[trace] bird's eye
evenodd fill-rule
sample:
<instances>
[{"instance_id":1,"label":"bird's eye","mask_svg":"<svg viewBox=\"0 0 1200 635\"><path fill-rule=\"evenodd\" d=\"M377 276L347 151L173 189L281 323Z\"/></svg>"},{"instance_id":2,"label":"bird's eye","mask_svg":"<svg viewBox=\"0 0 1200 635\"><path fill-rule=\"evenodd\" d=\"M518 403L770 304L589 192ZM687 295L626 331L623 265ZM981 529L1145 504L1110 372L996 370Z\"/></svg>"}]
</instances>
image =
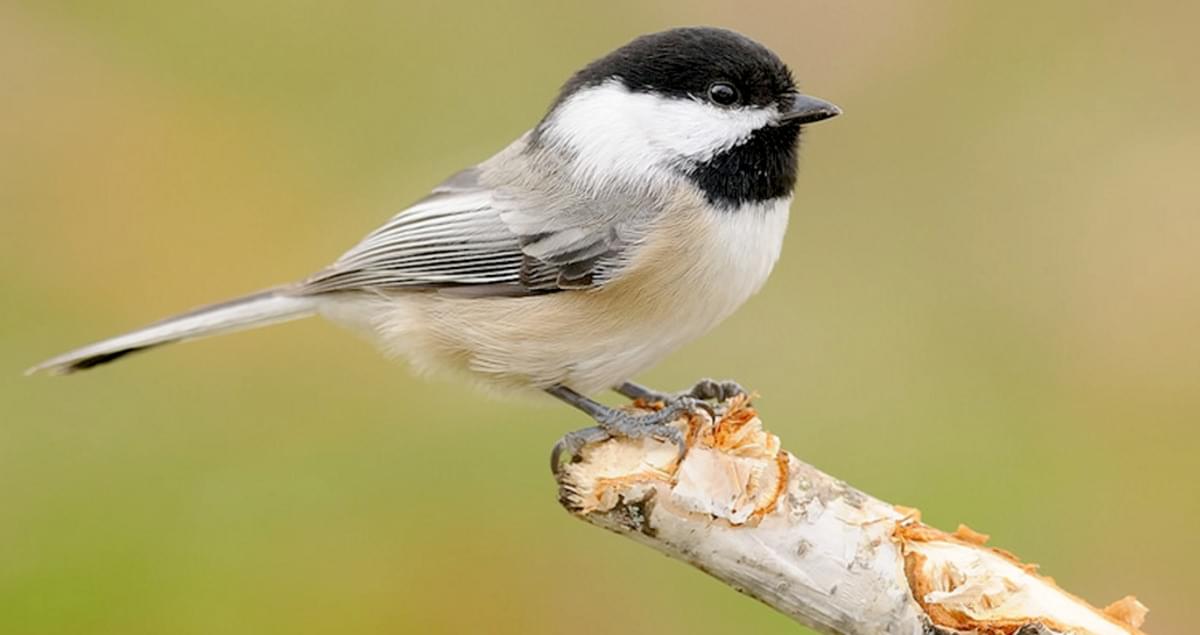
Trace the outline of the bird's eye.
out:
<instances>
[{"instance_id":1,"label":"bird's eye","mask_svg":"<svg viewBox=\"0 0 1200 635\"><path fill-rule=\"evenodd\" d=\"M717 82L709 86L708 95L709 100L716 104L723 106L730 106L736 104L739 100L739 94L736 88L731 84L724 82Z\"/></svg>"}]
</instances>

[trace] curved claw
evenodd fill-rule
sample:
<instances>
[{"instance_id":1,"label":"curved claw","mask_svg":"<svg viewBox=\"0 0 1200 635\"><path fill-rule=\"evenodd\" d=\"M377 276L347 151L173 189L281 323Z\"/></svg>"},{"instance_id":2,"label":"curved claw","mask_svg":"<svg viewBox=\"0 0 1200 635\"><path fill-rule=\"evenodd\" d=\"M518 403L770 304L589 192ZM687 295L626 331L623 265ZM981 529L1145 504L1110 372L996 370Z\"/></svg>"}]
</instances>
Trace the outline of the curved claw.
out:
<instances>
[{"instance_id":1,"label":"curved claw","mask_svg":"<svg viewBox=\"0 0 1200 635\"><path fill-rule=\"evenodd\" d=\"M677 397L671 405L677 405L676 416L689 412L697 410L704 410L713 421L717 420L717 416L716 407L704 398L697 397L692 394L687 396Z\"/></svg>"},{"instance_id":2,"label":"curved claw","mask_svg":"<svg viewBox=\"0 0 1200 635\"><path fill-rule=\"evenodd\" d=\"M611 438L610 433L600 427L590 427L567 433L555 443L550 456L550 465L553 475L559 475L562 464L562 459L565 451L569 462L574 461L582 448L592 443L600 442Z\"/></svg>"}]
</instances>

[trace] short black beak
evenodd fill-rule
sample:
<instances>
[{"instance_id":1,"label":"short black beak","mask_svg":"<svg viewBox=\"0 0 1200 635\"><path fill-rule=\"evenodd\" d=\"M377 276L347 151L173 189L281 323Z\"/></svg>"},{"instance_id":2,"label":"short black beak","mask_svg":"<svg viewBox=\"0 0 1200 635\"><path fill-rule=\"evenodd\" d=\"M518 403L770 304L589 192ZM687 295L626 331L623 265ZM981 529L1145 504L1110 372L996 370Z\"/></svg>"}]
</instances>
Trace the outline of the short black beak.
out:
<instances>
[{"instance_id":1,"label":"short black beak","mask_svg":"<svg viewBox=\"0 0 1200 635\"><path fill-rule=\"evenodd\" d=\"M837 106L821 99L801 94L795 93L790 107L783 112L780 117L780 123L791 123L810 124L834 117L842 113L841 109Z\"/></svg>"}]
</instances>

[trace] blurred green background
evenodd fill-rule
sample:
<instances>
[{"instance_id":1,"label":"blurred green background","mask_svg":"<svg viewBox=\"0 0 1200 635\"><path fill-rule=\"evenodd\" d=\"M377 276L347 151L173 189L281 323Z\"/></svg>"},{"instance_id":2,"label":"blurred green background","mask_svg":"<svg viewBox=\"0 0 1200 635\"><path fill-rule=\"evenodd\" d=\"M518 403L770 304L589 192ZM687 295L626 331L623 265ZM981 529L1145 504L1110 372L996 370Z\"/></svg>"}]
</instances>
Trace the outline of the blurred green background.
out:
<instances>
[{"instance_id":1,"label":"blurred green background","mask_svg":"<svg viewBox=\"0 0 1200 635\"><path fill-rule=\"evenodd\" d=\"M559 509L545 463L552 441L584 420L551 403L490 401L453 383L415 379L352 335L315 320L173 348L70 379L21 378L21 369L53 353L188 308L308 274L454 170L492 154L536 121L570 71L638 34L684 23L734 27L770 45L791 65L807 91L840 104L847 114L806 134L799 191L783 260L763 293L717 331L640 378L653 385L677 389L702 375L731 376L760 391L765 421L801 457L886 500L922 508L928 521L949 528L966 521L1099 605L1133 592L1151 607L1150 632L1189 632L1200 553L1200 173L1200 51L1197 3L695 2L358 3L262 0L152 3L128 0L0 3L0 286L5 308L0 314L0 633L661 633L796 632L791 622L682 565L571 519Z\"/></svg>"}]
</instances>

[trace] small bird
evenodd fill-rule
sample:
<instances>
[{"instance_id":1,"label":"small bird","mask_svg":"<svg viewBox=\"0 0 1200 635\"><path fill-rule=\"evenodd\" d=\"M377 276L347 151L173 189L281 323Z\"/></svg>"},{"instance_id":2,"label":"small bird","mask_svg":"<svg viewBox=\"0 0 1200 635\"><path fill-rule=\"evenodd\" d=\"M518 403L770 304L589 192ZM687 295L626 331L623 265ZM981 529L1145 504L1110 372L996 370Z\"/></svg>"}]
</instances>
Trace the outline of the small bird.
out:
<instances>
[{"instance_id":1,"label":"small bird","mask_svg":"<svg viewBox=\"0 0 1200 635\"><path fill-rule=\"evenodd\" d=\"M538 124L490 159L455 174L374 231L330 265L297 282L194 310L56 357L29 370L64 374L87 369L164 344L316 315L369 333L385 352L405 358L419 371L452 371L501 392L544 391L591 415L597 426L565 436L551 458L556 467L561 452L575 453L585 442L608 436L654 436L682 442L671 422L682 413L742 391L735 383L706 380L678 396L660 393L628 381L672 351L716 327L762 287L780 254L797 174L797 152L802 127L841 114L834 104L799 93L789 69L771 50L743 35L719 28L689 26L641 36L583 68L570 78ZM587 396L606 388L633 399L663 400L665 407L648 415L606 407Z\"/></svg>"}]
</instances>

